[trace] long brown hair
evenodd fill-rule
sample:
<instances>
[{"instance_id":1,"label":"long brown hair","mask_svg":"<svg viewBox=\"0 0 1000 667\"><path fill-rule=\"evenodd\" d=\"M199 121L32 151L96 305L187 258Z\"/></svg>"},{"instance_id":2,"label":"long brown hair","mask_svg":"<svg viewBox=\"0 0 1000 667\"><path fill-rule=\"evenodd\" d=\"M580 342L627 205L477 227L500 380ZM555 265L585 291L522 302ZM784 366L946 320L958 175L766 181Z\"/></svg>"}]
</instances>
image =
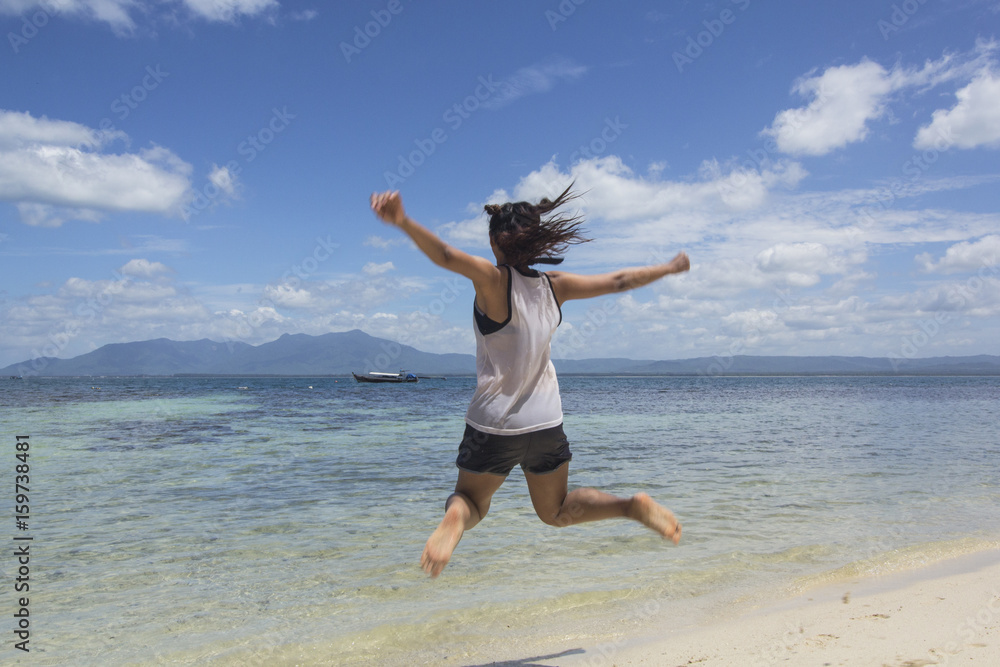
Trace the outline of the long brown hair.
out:
<instances>
[{"instance_id":1,"label":"long brown hair","mask_svg":"<svg viewBox=\"0 0 1000 667\"><path fill-rule=\"evenodd\" d=\"M551 256L565 252L569 245L583 243L591 240L581 235L582 216L547 215L569 201L580 196L571 192L572 184L553 201L543 198L537 205L525 201L501 204L488 204L483 208L490 217L489 228L490 237L503 253L508 264L517 267L525 267L537 263L557 263L562 260Z\"/></svg>"}]
</instances>

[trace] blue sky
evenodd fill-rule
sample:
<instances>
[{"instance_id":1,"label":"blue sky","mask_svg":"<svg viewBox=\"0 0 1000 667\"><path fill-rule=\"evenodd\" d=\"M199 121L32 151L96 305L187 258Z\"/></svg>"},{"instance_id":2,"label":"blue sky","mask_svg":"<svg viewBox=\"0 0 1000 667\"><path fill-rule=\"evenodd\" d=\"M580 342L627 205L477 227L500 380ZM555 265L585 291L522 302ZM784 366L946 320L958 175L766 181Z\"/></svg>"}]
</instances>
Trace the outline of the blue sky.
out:
<instances>
[{"instance_id":1,"label":"blue sky","mask_svg":"<svg viewBox=\"0 0 1000 667\"><path fill-rule=\"evenodd\" d=\"M566 305L553 356L664 359L742 354L853 355L905 358L1000 352L1000 0L626 2L591 0L425 3L408 0L332 3L273 0L0 0L0 365L40 356L72 357L109 343L157 338L234 340L260 345L285 333L319 334L356 329L434 352L474 352L471 286L430 264L401 234L372 217L366 199L374 190L400 189L409 214L461 248L488 256L484 203L551 196L575 180L592 243L572 248L562 270L590 273L669 259L682 248L692 257L692 272L628 294Z\"/></svg>"}]
</instances>

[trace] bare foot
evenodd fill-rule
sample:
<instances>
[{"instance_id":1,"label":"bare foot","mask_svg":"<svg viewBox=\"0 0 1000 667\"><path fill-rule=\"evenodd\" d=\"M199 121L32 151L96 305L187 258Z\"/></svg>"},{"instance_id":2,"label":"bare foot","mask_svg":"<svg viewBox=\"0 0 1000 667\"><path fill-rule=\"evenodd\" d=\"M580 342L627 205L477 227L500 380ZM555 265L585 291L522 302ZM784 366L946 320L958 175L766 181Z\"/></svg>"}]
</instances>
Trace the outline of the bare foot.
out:
<instances>
[{"instance_id":1,"label":"bare foot","mask_svg":"<svg viewBox=\"0 0 1000 667\"><path fill-rule=\"evenodd\" d=\"M674 544L678 544L681 536L681 525L671 511L656 503L647 493L637 493L632 497L628 513L629 517L640 522L649 528L672 540Z\"/></svg>"},{"instance_id":2,"label":"bare foot","mask_svg":"<svg viewBox=\"0 0 1000 667\"><path fill-rule=\"evenodd\" d=\"M428 540L421 558L421 568L434 579L442 572L464 532L464 520L457 511L446 511L444 518Z\"/></svg>"}]
</instances>

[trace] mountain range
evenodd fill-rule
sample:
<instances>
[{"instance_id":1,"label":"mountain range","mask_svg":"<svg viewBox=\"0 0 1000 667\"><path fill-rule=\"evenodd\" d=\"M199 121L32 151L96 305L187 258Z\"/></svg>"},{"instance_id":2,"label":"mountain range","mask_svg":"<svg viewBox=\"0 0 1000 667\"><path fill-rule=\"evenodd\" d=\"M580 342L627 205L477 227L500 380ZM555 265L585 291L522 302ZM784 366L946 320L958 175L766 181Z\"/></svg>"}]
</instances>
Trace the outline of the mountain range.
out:
<instances>
[{"instance_id":1,"label":"mountain range","mask_svg":"<svg viewBox=\"0 0 1000 667\"><path fill-rule=\"evenodd\" d=\"M109 376L230 375L343 376L355 372L408 370L420 374L449 375L475 375L474 355L428 353L396 342L371 336L359 330L314 336L288 333L274 341L256 346L237 341L217 342L206 339L181 342L163 338L139 342L109 344L91 352L69 359L42 357L0 368L0 376ZM943 374L1000 375L1000 356L939 357L912 359L829 356L752 356L741 355L664 361L605 358L575 360L557 359L553 363L560 374L694 375L821 374Z\"/></svg>"}]
</instances>

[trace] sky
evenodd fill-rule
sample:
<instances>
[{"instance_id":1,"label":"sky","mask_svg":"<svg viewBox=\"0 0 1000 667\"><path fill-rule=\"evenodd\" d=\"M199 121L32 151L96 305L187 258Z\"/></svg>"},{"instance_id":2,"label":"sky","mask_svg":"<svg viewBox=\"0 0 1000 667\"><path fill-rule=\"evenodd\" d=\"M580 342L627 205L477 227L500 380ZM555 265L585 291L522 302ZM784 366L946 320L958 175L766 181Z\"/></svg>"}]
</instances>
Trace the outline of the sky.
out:
<instances>
[{"instance_id":1,"label":"sky","mask_svg":"<svg viewBox=\"0 0 1000 667\"><path fill-rule=\"evenodd\" d=\"M721 368L736 354L889 356L903 370L907 358L1000 352L1000 0L613 2L598 0L471 2L268 0L0 0L0 366L42 356L70 358L110 343L166 338L263 344L287 333L322 334L355 329L431 352L474 353L471 283L430 263L400 231L378 221L367 206L370 192L399 189L408 214L459 248L491 258L484 204L552 197L573 183L590 242L570 248L560 271L592 273L667 261L682 249L691 257L691 271L627 293L567 303L553 346L554 358L623 357L646 360L717 357Z\"/></svg>"}]
</instances>

